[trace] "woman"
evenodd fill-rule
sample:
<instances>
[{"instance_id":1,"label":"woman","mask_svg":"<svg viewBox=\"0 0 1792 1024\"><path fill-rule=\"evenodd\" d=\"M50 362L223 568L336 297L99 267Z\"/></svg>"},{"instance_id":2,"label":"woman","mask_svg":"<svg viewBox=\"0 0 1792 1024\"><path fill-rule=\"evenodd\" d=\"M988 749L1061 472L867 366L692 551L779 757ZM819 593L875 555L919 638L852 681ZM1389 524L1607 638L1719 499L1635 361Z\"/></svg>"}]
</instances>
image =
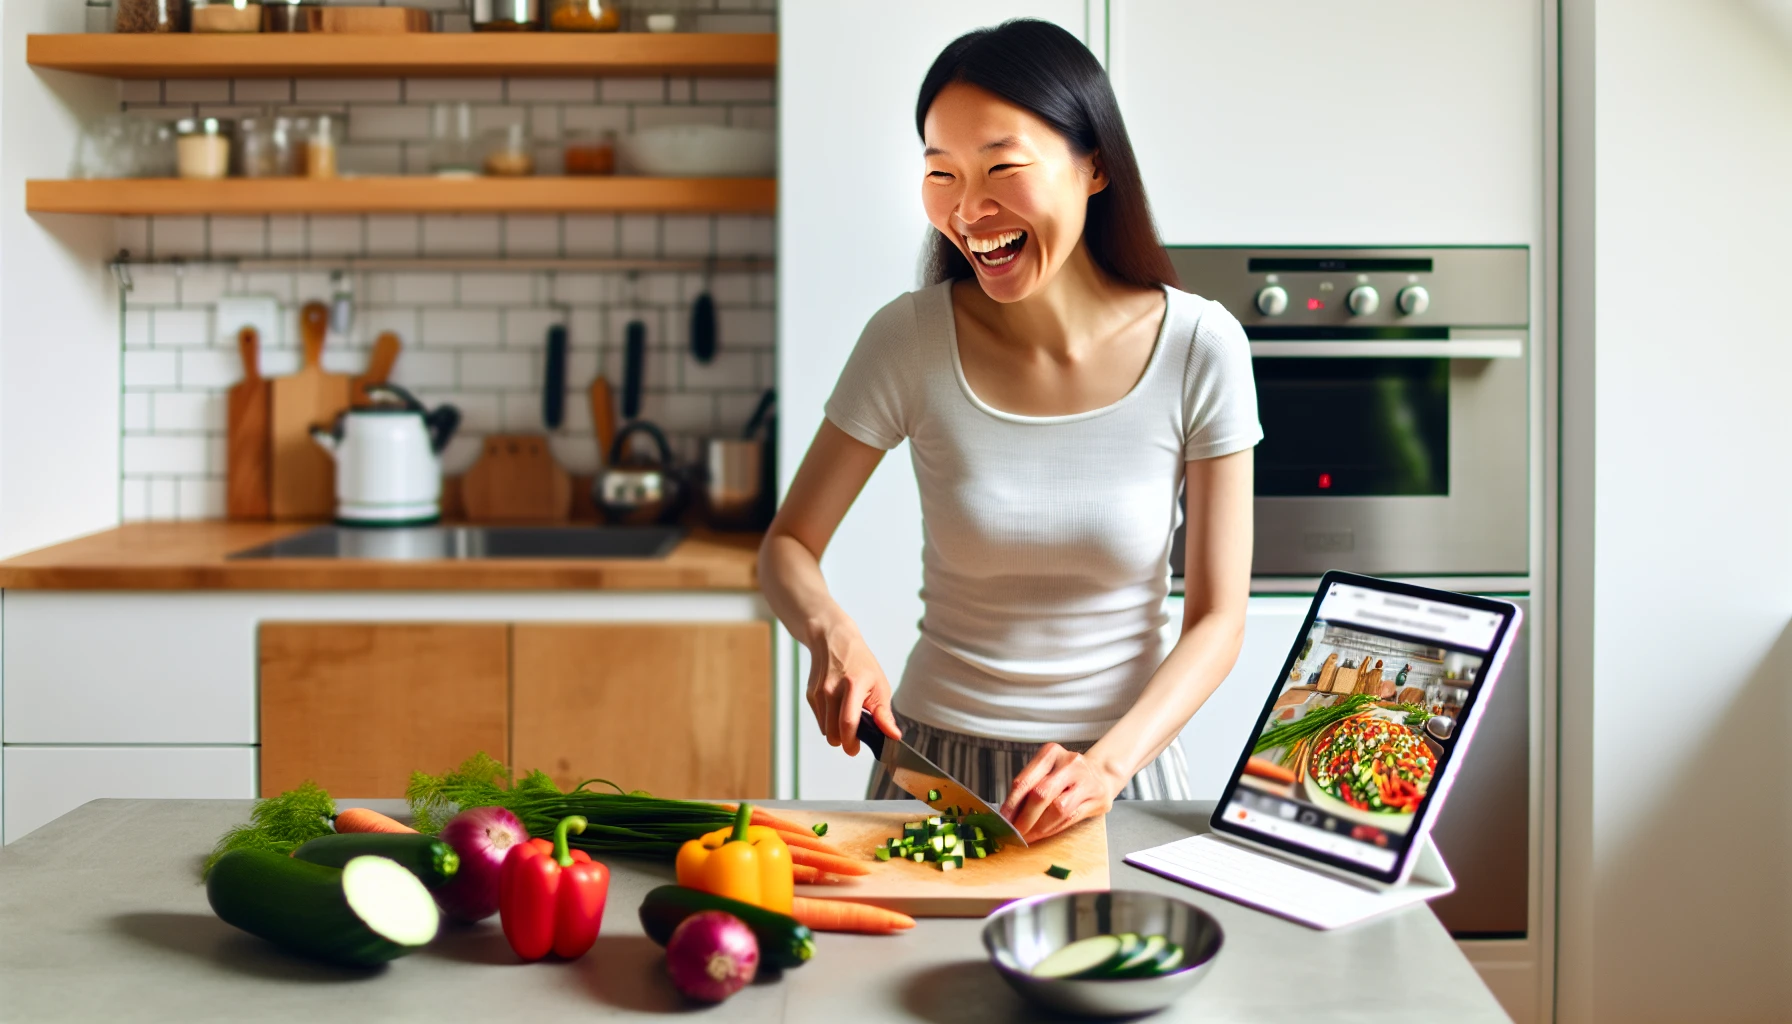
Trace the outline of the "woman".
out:
<instances>
[{"instance_id":1,"label":"woman","mask_svg":"<svg viewBox=\"0 0 1792 1024\"><path fill-rule=\"evenodd\" d=\"M813 656L807 699L830 743L856 755L858 718L868 713L886 735L903 737L1008 815L1029 842L1109 810L1115 798L1187 798L1186 766L1176 736L1233 665L1241 641L1251 553L1252 448L1260 438L1247 344L1238 322L1217 304L1183 292L1156 234L1111 86L1091 53L1063 29L1024 19L961 36L938 57L922 85L916 117L926 153L922 194L932 226L929 287L897 298L871 318L845 368L817 433L759 554L762 589L777 615ZM818 565L826 544L884 454L906 438L918 481L925 527L922 631L895 693L847 612L832 599ZM1168 554L1183 482L1188 488L1186 598L1180 638L1167 637ZM882 781L873 798L903 796Z\"/></svg>"}]
</instances>

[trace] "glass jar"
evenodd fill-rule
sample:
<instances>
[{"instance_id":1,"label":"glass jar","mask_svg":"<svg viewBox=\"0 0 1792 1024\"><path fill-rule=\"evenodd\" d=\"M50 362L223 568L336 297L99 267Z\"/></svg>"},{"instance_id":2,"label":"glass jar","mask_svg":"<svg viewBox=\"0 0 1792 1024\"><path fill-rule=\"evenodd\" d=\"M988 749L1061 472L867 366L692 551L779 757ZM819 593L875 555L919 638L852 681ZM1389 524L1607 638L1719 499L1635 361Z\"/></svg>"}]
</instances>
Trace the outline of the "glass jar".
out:
<instances>
[{"instance_id":1,"label":"glass jar","mask_svg":"<svg viewBox=\"0 0 1792 1024\"><path fill-rule=\"evenodd\" d=\"M187 31L187 9L186 0L116 0L115 30L124 33L159 33L182 32Z\"/></svg>"},{"instance_id":2,"label":"glass jar","mask_svg":"<svg viewBox=\"0 0 1792 1024\"><path fill-rule=\"evenodd\" d=\"M262 5L262 16L261 31L267 33L291 33L319 31L321 22L321 8L315 4L301 3L296 0L269 0Z\"/></svg>"},{"instance_id":3,"label":"glass jar","mask_svg":"<svg viewBox=\"0 0 1792 1024\"><path fill-rule=\"evenodd\" d=\"M215 180L227 177L231 168L232 138L235 126L231 120L215 118L186 118L175 122L178 177L185 179Z\"/></svg>"},{"instance_id":4,"label":"glass jar","mask_svg":"<svg viewBox=\"0 0 1792 1024\"><path fill-rule=\"evenodd\" d=\"M535 164L531 143L526 126L519 123L488 131L482 138L482 164L484 173L489 176L510 177L530 176L534 174Z\"/></svg>"},{"instance_id":5,"label":"glass jar","mask_svg":"<svg viewBox=\"0 0 1792 1024\"><path fill-rule=\"evenodd\" d=\"M621 25L621 17L617 0L546 0L546 27L552 31L598 32L617 31Z\"/></svg>"},{"instance_id":6,"label":"glass jar","mask_svg":"<svg viewBox=\"0 0 1792 1024\"><path fill-rule=\"evenodd\" d=\"M472 26L475 31L533 31L539 27L540 15L539 0L473 0L472 13Z\"/></svg>"},{"instance_id":7,"label":"glass jar","mask_svg":"<svg viewBox=\"0 0 1792 1024\"><path fill-rule=\"evenodd\" d=\"M289 177L302 173L304 146L301 125L293 118L275 114L241 119L237 134L241 173L246 178Z\"/></svg>"},{"instance_id":8,"label":"glass jar","mask_svg":"<svg viewBox=\"0 0 1792 1024\"><path fill-rule=\"evenodd\" d=\"M111 0L86 0L84 30L89 33L115 32L115 9Z\"/></svg>"},{"instance_id":9,"label":"glass jar","mask_svg":"<svg viewBox=\"0 0 1792 1024\"><path fill-rule=\"evenodd\" d=\"M345 131L344 115L332 113L318 113L304 117L302 125L302 167L298 168L300 175L311 178L336 178L339 172L339 150Z\"/></svg>"},{"instance_id":10,"label":"glass jar","mask_svg":"<svg viewBox=\"0 0 1792 1024\"><path fill-rule=\"evenodd\" d=\"M431 140L429 150L429 169L432 174L444 176L472 176L478 174L480 166L477 142L473 129L473 114L471 104L464 102L442 102L434 105L431 112Z\"/></svg>"},{"instance_id":11,"label":"glass jar","mask_svg":"<svg viewBox=\"0 0 1792 1024\"><path fill-rule=\"evenodd\" d=\"M570 176L592 176L613 174L615 170L615 153L616 133L608 130L598 131L571 129L564 134L562 149L564 174Z\"/></svg>"},{"instance_id":12,"label":"glass jar","mask_svg":"<svg viewBox=\"0 0 1792 1024\"><path fill-rule=\"evenodd\" d=\"M190 18L190 30L195 33L257 33L261 30L262 8L261 3L248 0L193 0Z\"/></svg>"}]
</instances>

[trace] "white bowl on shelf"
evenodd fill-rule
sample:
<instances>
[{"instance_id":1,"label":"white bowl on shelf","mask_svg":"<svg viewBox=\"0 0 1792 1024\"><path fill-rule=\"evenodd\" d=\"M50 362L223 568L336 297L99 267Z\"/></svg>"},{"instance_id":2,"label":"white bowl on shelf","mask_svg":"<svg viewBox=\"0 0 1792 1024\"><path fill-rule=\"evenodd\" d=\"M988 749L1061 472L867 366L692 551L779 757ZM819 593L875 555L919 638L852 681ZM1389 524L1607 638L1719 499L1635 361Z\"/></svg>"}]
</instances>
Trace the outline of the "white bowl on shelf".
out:
<instances>
[{"instance_id":1,"label":"white bowl on shelf","mask_svg":"<svg viewBox=\"0 0 1792 1024\"><path fill-rule=\"evenodd\" d=\"M693 124L657 126L629 133L619 138L619 157L626 173L660 177L770 177L776 172L776 139L773 130Z\"/></svg>"}]
</instances>

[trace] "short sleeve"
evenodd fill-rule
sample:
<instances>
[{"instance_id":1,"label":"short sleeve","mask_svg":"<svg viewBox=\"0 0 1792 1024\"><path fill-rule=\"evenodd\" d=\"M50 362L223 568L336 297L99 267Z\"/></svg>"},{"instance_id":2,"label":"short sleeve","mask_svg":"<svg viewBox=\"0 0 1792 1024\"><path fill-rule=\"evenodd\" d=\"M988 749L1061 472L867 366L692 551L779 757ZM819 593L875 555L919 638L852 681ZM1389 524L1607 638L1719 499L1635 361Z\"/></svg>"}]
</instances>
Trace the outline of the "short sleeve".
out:
<instances>
[{"instance_id":1,"label":"short sleeve","mask_svg":"<svg viewBox=\"0 0 1792 1024\"><path fill-rule=\"evenodd\" d=\"M912 433L916 374L920 357L914 296L903 295L879 310L865 326L824 408L826 418L845 433L866 444L882 450L893 449Z\"/></svg>"},{"instance_id":2,"label":"short sleeve","mask_svg":"<svg viewBox=\"0 0 1792 1024\"><path fill-rule=\"evenodd\" d=\"M1254 447L1262 438L1249 346L1242 324L1218 302L1206 301L1197 321L1184 382L1184 459L1190 461L1217 457Z\"/></svg>"}]
</instances>

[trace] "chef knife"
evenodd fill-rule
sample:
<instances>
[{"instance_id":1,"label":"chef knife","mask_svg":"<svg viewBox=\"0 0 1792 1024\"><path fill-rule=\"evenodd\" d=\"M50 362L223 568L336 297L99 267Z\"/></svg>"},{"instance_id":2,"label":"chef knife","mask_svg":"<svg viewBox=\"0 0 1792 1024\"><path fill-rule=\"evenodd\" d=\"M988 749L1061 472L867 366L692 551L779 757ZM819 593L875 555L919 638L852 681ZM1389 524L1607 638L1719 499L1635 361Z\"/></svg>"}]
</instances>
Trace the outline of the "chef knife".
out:
<instances>
[{"instance_id":1,"label":"chef knife","mask_svg":"<svg viewBox=\"0 0 1792 1024\"><path fill-rule=\"evenodd\" d=\"M957 807L966 815L968 821L983 828L986 834L1001 841L1028 845L1011 822L906 742L886 736L868 715L861 715L857 730L858 741L870 750L898 787L936 810Z\"/></svg>"}]
</instances>

